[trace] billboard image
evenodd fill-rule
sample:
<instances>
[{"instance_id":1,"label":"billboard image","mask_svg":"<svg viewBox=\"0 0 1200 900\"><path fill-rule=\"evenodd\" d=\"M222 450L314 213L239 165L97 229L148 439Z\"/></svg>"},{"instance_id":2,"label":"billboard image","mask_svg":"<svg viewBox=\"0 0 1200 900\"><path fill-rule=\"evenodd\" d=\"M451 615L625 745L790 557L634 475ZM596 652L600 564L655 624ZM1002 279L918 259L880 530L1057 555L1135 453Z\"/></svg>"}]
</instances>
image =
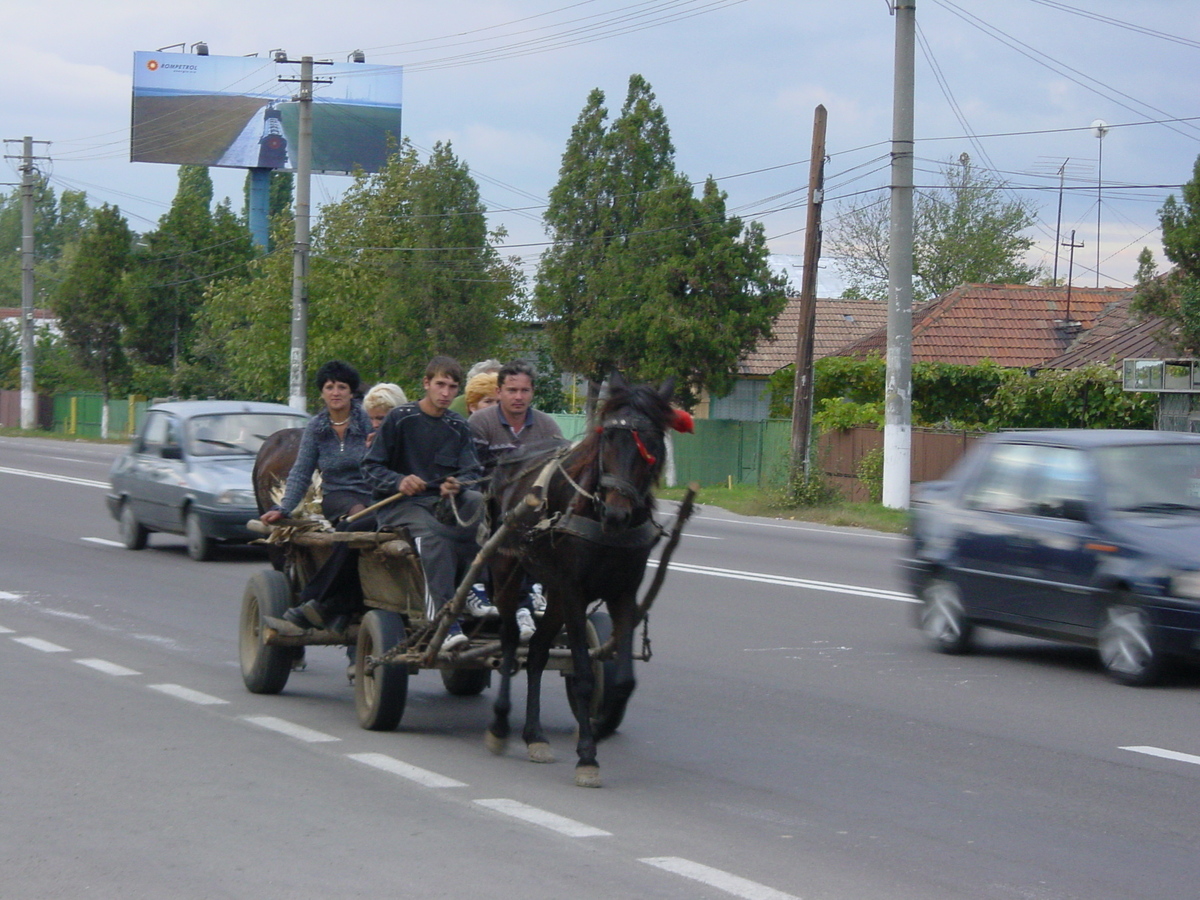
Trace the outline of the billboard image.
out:
<instances>
[{"instance_id":1,"label":"billboard image","mask_svg":"<svg viewBox=\"0 0 1200 900\"><path fill-rule=\"evenodd\" d=\"M300 105L293 99L301 86L295 81L281 83L280 78L299 79L300 65L252 57L227 57L167 52L138 52L134 54L131 161L245 168L294 169ZM345 63L314 66L312 171L321 172L379 171L401 137L401 67Z\"/></svg>"}]
</instances>

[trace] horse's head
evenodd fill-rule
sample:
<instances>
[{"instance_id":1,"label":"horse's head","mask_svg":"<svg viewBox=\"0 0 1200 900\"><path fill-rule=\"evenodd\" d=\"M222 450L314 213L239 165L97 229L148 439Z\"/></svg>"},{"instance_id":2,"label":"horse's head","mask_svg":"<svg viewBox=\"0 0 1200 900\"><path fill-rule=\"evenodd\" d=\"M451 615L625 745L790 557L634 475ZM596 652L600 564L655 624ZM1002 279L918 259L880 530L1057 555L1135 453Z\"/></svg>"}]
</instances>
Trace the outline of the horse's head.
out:
<instances>
[{"instance_id":1,"label":"horse's head","mask_svg":"<svg viewBox=\"0 0 1200 900\"><path fill-rule=\"evenodd\" d=\"M653 503L652 492L665 463L666 451L665 430L676 422L676 411L669 405L675 380L669 379L659 390L646 385L630 387L618 373L610 381L610 396L602 408L597 425L599 477L596 493L598 511L605 529L619 528L629 524L636 511L650 509Z\"/></svg>"}]
</instances>

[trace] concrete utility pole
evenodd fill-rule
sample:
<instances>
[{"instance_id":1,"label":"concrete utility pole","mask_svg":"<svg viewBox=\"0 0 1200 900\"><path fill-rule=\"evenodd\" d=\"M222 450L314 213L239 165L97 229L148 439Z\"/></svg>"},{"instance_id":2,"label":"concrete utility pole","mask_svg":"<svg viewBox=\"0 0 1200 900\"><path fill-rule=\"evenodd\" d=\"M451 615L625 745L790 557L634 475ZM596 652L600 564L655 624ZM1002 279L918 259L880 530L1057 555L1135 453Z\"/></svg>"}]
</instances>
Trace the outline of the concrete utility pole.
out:
<instances>
[{"instance_id":1,"label":"concrete utility pole","mask_svg":"<svg viewBox=\"0 0 1200 900\"><path fill-rule=\"evenodd\" d=\"M308 278L310 247L310 222L312 151L312 109L313 85L317 83L331 83L329 79L313 79L314 60L310 55L300 59L301 75L299 79L280 78L281 82L300 83L300 91L296 98L299 104L299 124L297 145L294 212L295 222L293 264L292 319L289 371L289 405L301 411L307 411L305 378L307 330ZM282 59L276 57L276 63L294 63L284 55ZM332 64L331 61L319 61L315 64Z\"/></svg>"},{"instance_id":2,"label":"concrete utility pole","mask_svg":"<svg viewBox=\"0 0 1200 900\"><path fill-rule=\"evenodd\" d=\"M896 0L891 8L896 20L894 64L894 95L891 164L892 176L889 239L889 302L887 332L884 453L882 504L894 508L907 508L910 496L911 476L911 381L912 347L914 65L916 0Z\"/></svg>"},{"instance_id":3,"label":"concrete utility pole","mask_svg":"<svg viewBox=\"0 0 1200 900\"><path fill-rule=\"evenodd\" d=\"M804 255L796 352L791 445L793 477L809 474L811 453L810 442L813 395L813 352L817 277L821 246L821 211L822 207L827 113L823 104L815 108L811 154Z\"/></svg>"},{"instance_id":4,"label":"concrete utility pole","mask_svg":"<svg viewBox=\"0 0 1200 900\"><path fill-rule=\"evenodd\" d=\"M20 378L20 425L23 430L36 429L36 396L34 390L34 314L35 302L34 279L35 252L34 213L34 189L36 181L35 158L33 154L33 143L49 144L47 141L35 141L28 135L21 139L22 151L20 157L22 214L22 296Z\"/></svg>"}]
</instances>

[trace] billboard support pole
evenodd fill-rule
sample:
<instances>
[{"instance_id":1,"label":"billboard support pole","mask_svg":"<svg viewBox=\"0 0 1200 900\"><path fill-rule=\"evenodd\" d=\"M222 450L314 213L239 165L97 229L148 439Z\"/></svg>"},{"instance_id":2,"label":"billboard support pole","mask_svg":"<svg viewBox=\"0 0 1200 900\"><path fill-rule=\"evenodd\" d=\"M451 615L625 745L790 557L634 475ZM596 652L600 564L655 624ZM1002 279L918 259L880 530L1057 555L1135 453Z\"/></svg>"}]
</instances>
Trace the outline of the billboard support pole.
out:
<instances>
[{"instance_id":1,"label":"billboard support pole","mask_svg":"<svg viewBox=\"0 0 1200 900\"><path fill-rule=\"evenodd\" d=\"M299 116L294 215L295 223L293 270L291 344L289 362L289 405L301 411L307 411L305 383L308 299L308 277L310 242L310 222L312 141L313 57L306 56L301 59L300 91L298 96Z\"/></svg>"},{"instance_id":2,"label":"billboard support pole","mask_svg":"<svg viewBox=\"0 0 1200 900\"><path fill-rule=\"evenodd\" d=\"M253 243L258 250L265 253L269 245L270 186L273 169L262 167L248 169L249 182L248 223Z\"/></svg>"}]
</instances>

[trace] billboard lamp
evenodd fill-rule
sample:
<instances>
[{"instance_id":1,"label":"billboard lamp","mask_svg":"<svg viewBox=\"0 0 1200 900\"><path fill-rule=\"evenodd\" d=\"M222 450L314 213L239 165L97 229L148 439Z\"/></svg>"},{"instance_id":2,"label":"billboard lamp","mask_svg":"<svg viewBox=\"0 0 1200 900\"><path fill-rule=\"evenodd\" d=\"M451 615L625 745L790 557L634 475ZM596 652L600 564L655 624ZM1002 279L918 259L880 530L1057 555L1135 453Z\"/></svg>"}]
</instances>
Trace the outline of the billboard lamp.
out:
<instances>
[{"instance_id":1,"label":"billboard lamp","mask_svg":"<svg viewBox=\"0 0 1200 900\"><path fill-rule=\"evenodd\" d=\"M165 52L177 48L181 51L186 49L186 42L181 42L158 48L157 52Z\"/></svg>"},{"instance_id":2,"label":"billboard lamp","mask_svg":"<svg viewBox=\"0 0 1200 900\"><path fill-rule=\"evenodd\" d=\"M347 61L360 64L365 63L365 53L362 49L353 51L347 58Z\"/></svg>"},{"instance_id":3,"label":"billboard lamp","mask_svg":"<svg viewBox=\"0 0 1200 900\"><path fill-rule=\"evenodd\" d=\"M209 55L209 49L206 42L200 41L201 42L196 42L191 45L191 49L196 55L207 56Z\"/></svg>"}]
</instances>

